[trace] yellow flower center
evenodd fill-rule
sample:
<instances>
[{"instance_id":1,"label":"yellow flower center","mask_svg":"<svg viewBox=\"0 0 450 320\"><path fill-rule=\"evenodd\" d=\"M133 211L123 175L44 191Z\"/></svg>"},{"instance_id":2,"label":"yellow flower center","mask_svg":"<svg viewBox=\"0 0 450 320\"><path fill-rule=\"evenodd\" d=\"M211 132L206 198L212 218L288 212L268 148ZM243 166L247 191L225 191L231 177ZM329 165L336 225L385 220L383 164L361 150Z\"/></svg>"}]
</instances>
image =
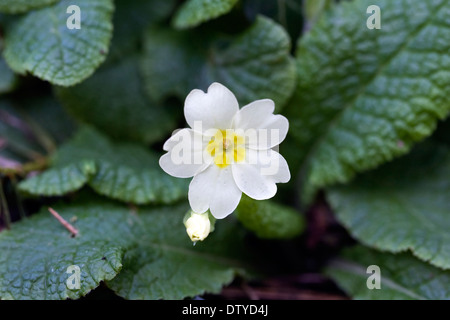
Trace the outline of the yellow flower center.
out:
<instances>
[{"instance_id":1,"label":"yellow flower center","mask_svg":"<svg viewBox=\"0 0 450 320\"><path fill-rule=\"evenodd\" d=\"M220 168L224 168L234 162L242 162L245 158L245 140L243 136L238 135L232 130L218 130L216 132L207 146L207 150L211 155L214 159L214 163Z\"/></svg>"}]
</instances>

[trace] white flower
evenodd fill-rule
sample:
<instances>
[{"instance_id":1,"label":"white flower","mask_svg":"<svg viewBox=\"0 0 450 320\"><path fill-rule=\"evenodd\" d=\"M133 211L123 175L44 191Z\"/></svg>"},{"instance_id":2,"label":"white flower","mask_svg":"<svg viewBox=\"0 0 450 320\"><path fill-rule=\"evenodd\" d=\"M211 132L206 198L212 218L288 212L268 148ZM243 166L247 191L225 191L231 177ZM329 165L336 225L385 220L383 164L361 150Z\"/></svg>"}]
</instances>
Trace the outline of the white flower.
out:
<instances>
[{"instance_id":1,"label":"white flower","mask_svg":"<svg viewBox=\"0 0 450 320\"><path fill-rule=\"evenodd\" d=\"M214 230L214 226L211 222L208 212L201 213L197 213L192 211L190 211L185 218L184 224L186 228L186 231L190 238L192 242L202 241Z\"/></svg>"},{"instance_id":2,"label":"white flower","mask_svg":"<svg viewBox=\"0 0 450 320\"><path fill-rule=\"evenodd\" d=\"M273 100L265 99L255 101L239 109L238 101L232 92L219 83L212 83L206 93L195 88L186 98L184 109L185 118L190 128L180 130L167 140L163 147L168 152L161 157L159 163L163 170L173 176L183 178L193 177L189 187L188 199L194 212L205 212L209 209L214 218L221 219L232 213L238 205L243 192L253 199L261 200L273 197L277 190L276 183L284 183L290 181L290 173L286 160L274 149L285 139L289 125L288 120L282 116L273 114L275 107Z\"/></svg>"}]
</instances>

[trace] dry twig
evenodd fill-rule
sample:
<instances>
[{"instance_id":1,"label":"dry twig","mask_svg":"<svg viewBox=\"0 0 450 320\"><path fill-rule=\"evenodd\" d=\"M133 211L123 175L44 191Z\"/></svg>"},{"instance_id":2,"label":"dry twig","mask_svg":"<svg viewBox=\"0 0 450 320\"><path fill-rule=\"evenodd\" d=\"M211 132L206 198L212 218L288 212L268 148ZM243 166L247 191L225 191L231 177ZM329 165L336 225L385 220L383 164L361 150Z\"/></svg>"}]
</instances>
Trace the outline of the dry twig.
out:
<instances>
[{"instance_id":1,"label":"dry twig","mask_svg":"<svg viewBox=\"0 0 450 320\"><path fill-rule=\"evenodd\" d=\"M72 235L74 237L78 234L78 230L74 227L57 213L55 210L49 207L48 209L51 214L69 231Z\"/></svg>"}]
</instances>

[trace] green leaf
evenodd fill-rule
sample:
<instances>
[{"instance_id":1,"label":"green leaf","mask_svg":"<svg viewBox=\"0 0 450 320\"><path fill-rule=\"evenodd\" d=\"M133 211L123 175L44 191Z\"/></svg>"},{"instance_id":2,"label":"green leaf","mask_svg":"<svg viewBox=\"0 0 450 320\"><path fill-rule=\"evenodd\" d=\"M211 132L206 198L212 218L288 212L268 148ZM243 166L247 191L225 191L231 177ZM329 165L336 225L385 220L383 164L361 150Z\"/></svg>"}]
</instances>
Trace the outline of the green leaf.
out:
<instances>
[{"instance_id":1,"label":"green leaf","mask_svg":"<svg viewBox=\"0 0 450 320\"><path fill-rule=\"evenodd\" d=\"M334 3L334 1L332 0L305 0L304 3L304 10L307 22L307 26L306 28L307 30L311 28L311 26L315 24L315 23L325 10L329 9Z\"/></svg>"},{"instance_id":2,"label":"green leaf","mask_svg":"<svg viewBox=\"0 0 450 320\"><path fill-rule=\"evenodd\" d=\"M16 79L15 75L12 70L8 67L5 61L1 55L0 58L0 95L12 91L14 88L16 83Z\"/></svg>"},{"instance_id":3,"label":"green leaf","mask_svg":"<svg viewBox=\"0 0 450 320\"><path fill-rule=\"evenodd\" d=\"M328 266L326 273L334 279L342 289L355 299L374 300L446 300L450 299L450 272L440 270L416 259L407 254L400 254L396 255L379 252L360 246L345 250L341 259L337 259ZM376 265L380 268L381 278L381 289L368 289L367 285L367 280L371 276L371 272L367 273L367 268L372 265Z\"/></svg>"},{"instance_id":4,"label":"green leaf","mask_svg":"<svg viewBox=\"0 0 450 320\"><path fill-rule=\"evenodd\" d=\"M188 31L180 32L163 29L151 29L147 32L145 40L144 55L141 66L148 93L154 99L161 100L173 94L183 100L193 88L201 88L205 91L212 82L220 82L229 88L237 97L241 104L246 104L259 99L268 98L273 99L279 109L288 100L294 88L295 82L295 67L289 54L290 48L290 40L283 28L267 18L259 17L253 25L239 35L227 36L216 34L201 34Z\"/></svg>"},{"instance_id":5,"label":"green leaf","mask_svg":"<svg viewBox=\"0 0 450 320\"><path fill-rule=\"evenodd\" d=\"M288 207L269 200L261 201L255 200L243 195L243 196L235 213L239 221L248 229L254 232L258 237L268 239L287 239L295 237L302 233L305 227L305 222L303 217L296 211Z\"/></svg>"},{"instance_id":6,"label":"green leaf","mask_svg":"<svg viewBox=\"0 0 450 320\"><path fill-rule=\"evenodd\" d=\"M259 0L247 0L243 1L240 9L242 10L248 20L253 21L259 14L270 18L282 25L290 36L293 43L300 36L304 27L305 20L302 6L304 1L292 0L269 1Z\"/></svg>"},{"instance_id":7,"label":"green leaf","mask_svg":"<svg viewBox=\"0 0 450 320\"><path fill-rule=\"evenodd\" d=\"M394 162L359 177L349 185L330 188L327 194L329 200L340 222L350 231L353 236L365 244L380 249L395 252L411 250L415 256L441 268L450 269L450 235L448 231L450 227L450 205L447 199L450 189L450 183L447 178L450 174L450 150L446 147L432 143L419 146L409 155Z\"/></svg>"},{"instance_id":8,"label":"green leaf","mask_svg":"<svg viewBox=\"0 0 450 320\"><path fill-rule=\"evenodd\" d=\"M445 118L450 108L448 89L450 82L450 26L446 22L450 17L448 1L381 0L376 3L381 9L382 28L378 30L366 28L366 9L374 1L362 0L343 3L324 13L311 31L302 38L298 45L297 56L298 75L297 98L286 108L291 127L290 131L297 140L299 152L303 154L305 194L308 201L317 189L338 182L343 183L349 181L356 173L374 168L383 163L408 152L413 144L430 135L436 127L437 120Z\"/></svg>"},{"instance_id":9,"label":"green leaf","mask_svg":"<svg viewBox=\"0 0 450 320\"><path fill-rule=\"evenodd\" d=\"M44 96L34 97L30 96L21 100L20 104L23 108L26 114L28 121L33 121L35 125L39 126L48 133L54 141L57 146L62 143L72 136L77 127L74 121L64 109L58 101L52 97L48 96ZM55 151L52 148L51 151Z\"/></svg>"},{"instance_id":10,"label":"green leaf","mask_svg":"<svg viewBox=\"0 0 450 320\"><path fill-rule=\"evenodd\" d=\"M128 299L167 299L171 300L194 296L206 293L219 293L223 285L228 284L233 280L236 274L243 275L249 275L253 269L249 263L252 254L245 246L243 240L244 232L232 221L224 221L224 223L216 223L214 232L203 242L198 242L194 247L187 235L182 220L188 208L182 205L181 209L161 209L146 215L140 214L143 226L142 231L134 233L139 244L134 248L126 252L123 263L124 267L120 275L106 284L117 293Z\"/></svg>"},{"instance_id":11,"label":"green leaf","mask_svg":"<svg viewBox=\"0 0 450 320\"><path fill-rule=\"evenodd\" d=\"M108 65L99 69L91 78L76 86L69 88L56 88L56 93L59 99L69 112L80 121L95 126L111 136L118 139L126 138L147 143L151 143L159 140L175 129L176 124L168 109L149 101L144 92L139 74L135 56L131 56L112 65ZM126 78L126 85L123 84Z\"/></svg>"},{"instance_id":12,"label":"green leaf","mask_svg":"<svg viewBox=\"0 0 450 320\"><path fill-rule=\"evenodd\" d=\"M141 46L141 41L144 31L150 26L161 22L168 18L174 9L176 2L175 0L167 0L163 1L157 0L115 0L115 9L113 23L114 29L110 52L106 63L113 62L126 56L137 52Z\"/></svg>"},{"instance_id":13,"label":"green leaf","mask_svg":"<svg viewBox=\"0 0 450 320\"><path fill-rule=\"evenodd\" d=\"M105 60L112 34L112 21L113 5L112 0L91 1L87 0L62 0L58 4L28 13L7 29L4 55L7 62L14 71L21 74L28 72L42 79L61 86L70 86L80 82L89 77L101 63ZM81 29L70 30L66 25L70 14L65 13L70 5L78 5L81 11Z\"/></svg>"},{"instance_id":14,"label":"green leaf","mask_svg":"<svg viewBox=\"0 0 450 320\"><path fill-rule=\"evenodd\" d=\"M49 196L61 195L78 190L85 182L98 193L119 200L137 204L160 203L169 203L179 200L187 195L187 180L174 178L163 172L158 163L158 156L141 146L127 143L118 143L114 144L98 132L87 127L83 127L73 139L61 147L55 155L52 165L52 169L44 172L37 176L23 181L19 184L19 190L32 195ZM65 176L70 172L71 176Z\"/></svg>"},{"instance_id":15,"label":"green leaf","mask_svg":"<svg viewBox=\"0 0 450 320\"><path fill-rule=\"evenodd\" d=\"M52 168L39 175L34 178L23 181L20 185L21 190L48 196L57 196L78 190L88 183L93 174L96 173L95 162L91 161L81 161L78 163L73 163L61 168Z\"/></svg>"},{"instance_id":16,"label":"green leaf","mask_svg":"<svg viewBox=\"0 0 450 320\"><path fill-rule=\"evenodd\" d=\"M104 280L118 295L131 299L180 299L208 292L217 293L223 285L229 283L237 272L244 273L245 261L244 255L248 255L242 244L242 229L237 228L236 224L228 222L217 226L216 231L208 237L208 241L193 246L184 229L182 221L187 206L133 209L97 198L86 200L82 198L71 204L61 204L53 208L67 221L80 231L76 237L71 238L68 231L43 208L42 212L12 226L12 230L0 233L0 299L54 299L77 298L84 295ZM81 273L81 290L70 290L65 286L69 275L66 271L69 265L79 265Z\"/></svg>"},{"instance_id":17,"label":"green leaf","mask_svg":"<svg viewBox=\"0 0 450 320\"><path fill-rule=\"evenodd\" d=\"M184 29L191 28L197 26L202 23L216 18L227 13L232 10L234 6L238 3L238 0L189 0L183 3L176 13L173 22L173 26L178 29Z\"/></svg>"},{"instance_id":18,"label":"green leaf","mask_svg":"<svg viewBox=\"0 0 450 320\"><path fill-rule=\"evenodd\" d=\"M0 0L0 12L10 14L22 13L42 7L50 5L55 3L60 0Z\"/></svg>"},{"instance_id":19,"label":"green leaf","mask_svg":"<svg viewBox=\"0 0 450 320\"><path fill-rule=\"evenodd\" d=\"M88 208L80 206L71 208L60 207L59 213L68 221L73 218L77 220L74 224L80 233L77 237L71 238L69 233L45 208L43 212L21 222L14 224L11 231L4 231L0 233L0 298L20 300L27 299L44 300L51 300L71 298L75 299L85 295L99 285L100 281L109 280L116 276L122 267L123 250L119 241L112 242L107 238L114 234L119 235L126 225L123 212L113 208L107 208L96 207ZM80 267L80 290L71 290L65 285L70 274L66 273L67 268L72 265ZM107 214L108 219L100 219ZM111 210L106 213L100 209Z\"/></svg>"}]
</instances>

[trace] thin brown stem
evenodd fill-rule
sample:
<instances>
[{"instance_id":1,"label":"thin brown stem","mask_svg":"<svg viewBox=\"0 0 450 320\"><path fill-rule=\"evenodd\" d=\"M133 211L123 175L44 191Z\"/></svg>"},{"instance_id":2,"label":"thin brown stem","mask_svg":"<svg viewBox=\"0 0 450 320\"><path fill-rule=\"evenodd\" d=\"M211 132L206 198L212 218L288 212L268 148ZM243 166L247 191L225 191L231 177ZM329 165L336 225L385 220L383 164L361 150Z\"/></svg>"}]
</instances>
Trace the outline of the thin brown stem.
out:
<instances>
[{"instance_id":1,"label":"thin brown stem","mask_svg":"<svg viewBox=\"0 0 450 320\"><path fill-rule=\"evenodd\" d=\"M75 237L78 233L79 231L63 218L53 209L49 207L48 209L51 214L70 232L73 237Z\"/></svg>"}]
</instances>

